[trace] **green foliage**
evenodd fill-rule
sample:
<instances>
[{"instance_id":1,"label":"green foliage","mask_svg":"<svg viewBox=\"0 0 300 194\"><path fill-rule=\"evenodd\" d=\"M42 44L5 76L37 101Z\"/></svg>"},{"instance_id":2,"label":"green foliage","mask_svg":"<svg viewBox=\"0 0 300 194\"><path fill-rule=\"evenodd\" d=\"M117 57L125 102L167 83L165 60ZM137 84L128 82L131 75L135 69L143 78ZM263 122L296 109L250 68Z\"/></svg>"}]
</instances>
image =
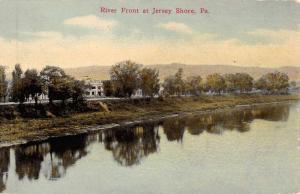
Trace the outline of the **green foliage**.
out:
<instances>
[{"instance_id":1,"label":"green foliage","mask_svg":"<svg viewBox=\"0 0 300 194\"><path fill-rule=\"evenodd\" d=\"M6 79L5 68L4 66L0 66L0 101L3 100L1 101L5 101L5 97L7 96L7 88L8 84Z\"/></svg>"},{"instance_id":2,"label":"green foliage","mask_svg":"<svg viewBox=\"0 0 300 194\"><path fill-rule=\"evenodd\" d=\"M252 90L253 86L253 79L249 74L245 73L237 73L235 74L236 78L237 81L236 84L237 89L241 91L242 92L248 92Z\"/></svg>"},{"instance_id":3,"label":"green foliage","mask_svg":"<svg viewBox=\"0 0 300 194\"><path fill-rule=\"evenodd\" d=\"M185 90L185 84L183 78L183 69L181 68L180 67L175 75L175 91L177 95L182 95Z\"/></svg>"},{"instance_id":4,"label":"green foliage","mask_svg":"<svg viewBox=\"0 0 300 194\"><path fill-rule=\"evenodd\" d=\"M248 92L252 90L253 86L253 79L249 74L245 73L237 73L235 74L227 74L224 76L225 80L226 88L227 92L238 92L236 91L243 92Z\"/></svg>"},{"instance_id":5,"label":"green foliage","mask_svg":"<svg viewBox=\"0 0 300 194\"><path fill-rule=\"evenodd\" d=\"M73 102L74 105L78 105L84 101L84 93L88 86L82 81L76 80L65 73L64 70L59 67L53 66L47 66L40 73L46 93L47 93L49 98L49 102L52 104L54 99L55 100L61 100L63 105L64 104L66 100L72 98Z\"/></svg>"},{"instance_id":6,"label":"green foliage","mask_svg":"<svg viewBox=\"0 0 300 194\"><path fill-rule=\"evenodd\" d=\"M183 79L183 72L182 68L179 68L177 72L174 76L170 76L166 78L163 84L164 90L165 93L169 95L176 95L180 96L180 95L184 94L185 90L185 83Z\"/></svg>"},{"instance_id":7,"label":"green foliage","mask_svg":"<svg viewBox=\"0 0 300 194\"><path fill-rule=\"evenodd\" d=\"M121 62L113 66L110 71L111 81L112 79L114 89L117 96L126 97L131 97L134 92L138 89L139 83L139 79L140 65L136 64L136 63L129 60L127 61Z\"/></svg>"},{"instance_id":8,"label":"green foliage","mask_svg":"<svg viewBox=\"0 0 300 194\"><path fill-rule=\"evenodd\" d=\"M220 91L224 91L226 87L225 83L225 79L219 74L215 73L215 74L208 75L206 79L207 79L207 83L206 81L207 87L210 91L215 92L219 94L222 92Z\"/></svg>"},{"instance_id":9,"label":"green foliage","mask_svg":"<svg viewBox=\"0 0 300 194\"><path fill-rule=\"evenodd\" d=\"M237 89L237 82L238 82L237 78L235 74L225 74L224 76L226 87L226 91L229 92L235 92Z\"/></svg>"},{"instance_id":10,"label":"green foliage","mask_svg":"<svg viewBox=\"0 0 300 194\"><path fill-rule=\"evenodd\" d=\"M46 66L41 72L40 74L43 81L43 83L45 90L48 95L49 101L52 105L54 99L55 100L62 100L63 104L67 99L72 97L73 79L69 76L65 74L64 70L58 67L54 66Z\"/></svg>"},{"instance_id":11,"label":"green foliage","mask_svg":"<svg viewBox=\"0 0 300 194\"><path fill-rule=\"evenodd\" d=\"M167 95L174 95L175 93L175 76L170 76L168 77L164 80L163 85L164 93Z\"/></svg>"},{"instance_id":12,"label":"green foliage","mask_svg":"<svg viewBox=\"0 0 300 194\"><path fill-rule=\"evenodd\" d=\"M187 93L192 94L197 96L200 95L201 92L203 88L202 84L202 80L201 76L190 76L192 77L188 77L185 82L185 89Z\"/></svg>"},{"instance_id":13,"label":"green foliage","mask_svg":"<svg viewBox=\"0 0 300 194\"><path fill-rule=\"evenodd\" d=\"M23 71L22 70L20 64L16 64L15 67L14 71L12 73L12 85L10 94L12 101L17 102L23 103L25 99L25 97L22 78Z\"/></svg>"},{"instance_id":14,"label":"green foliage","mask_svg":"<svg viewBox=\"0 0 300 194\"><path fill-rule=\"evenodd\" d=\"M288 93L289 82L289 78L287 74L280 72L276 72L278 71L272 73L268 73L264 75L255 83L255 87L258 89L267 91L269 93L276 94L280 94L284 93L284 94Z\"/></svg>"},{"instance_id":15,"label":"green foliage","mask_svg":"<svg viewBox=\"0 0 300 194\"><path fill-rule=\"evenodd\" d=\"M72 85L72 90L71 95L73 102L74 105L78 105L84 101L84 94L86 90L89 86L85 84L85 82L84 81L76 80L72 79L74 80L70 80L73 82Z\"/></svg>"},{"instance_id":16,"label":"green foliage","mask_svg":"<svg viewBox=\"0 0 300 194\"><path fill-rule=\"evenodd\" d=\"M24 78L22 78L22 85L24 93L25 98L27 99L31 97L33 99L34 99L36 104L37 104L38 98L43 92L43 88L42 81L39 75L38 74L37 70L33 69L29 69L25 71Z\"/></svg>"},{"instance_id":17,"label":"green foliage","mask_svg":"<svg viewBox=\"0 0 300 194\"><path fill-rule=\"evenodd\" d=\"M142 90L144 96L149 96L153 97L154 95L158 94L160 88L159 79L159 74L158 70L149 68L144 68L140 71L139 75L140 79L140 86Z\"/></svg>"},{"instance_id":18,"label":"green foliage","mask_svg":"<svg viewBox=\"0 0 300 194\"><path fill-rule=\"evenodd\" d=\"M103 86L104 94L107 98L108 97L114 96L114 90L113 85L111 80L106 80L104 81L103 82Z\"/></svg>"}]
</instances>

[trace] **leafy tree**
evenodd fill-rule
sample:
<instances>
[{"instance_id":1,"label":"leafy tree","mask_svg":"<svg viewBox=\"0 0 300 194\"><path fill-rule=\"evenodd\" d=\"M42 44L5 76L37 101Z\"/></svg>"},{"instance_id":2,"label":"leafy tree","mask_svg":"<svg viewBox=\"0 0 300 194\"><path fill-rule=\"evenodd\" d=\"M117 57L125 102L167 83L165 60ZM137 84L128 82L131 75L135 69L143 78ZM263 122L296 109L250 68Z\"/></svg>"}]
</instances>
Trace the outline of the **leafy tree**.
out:
<instances>
[{"instance_id":1,"label":"leafy tree","mask_svg":"<svg viewBox=\"0 0 300 194\"><path fill-rule=\"evenodd\" d=\"M175 84L174 82L175 86L174 84L175 91L178 96L182 95L185 90L185 84L183 78L183 69L181 68L180 67L175 75Z\"/></svg>"},{"instance_id":2,"label":"leafy tree","mask_svg":"<svg viewBox=\"0 0 300 194\"><path fill-rule=\"evenodd\" d=\"M169 76L166 78L165 79L163 83L163 88L164 88L163 92L166 94L170 95L174 95L176 91L175 86L175 76Z\"/></svg>"},{"instance_id":3,"label":"leafy tree","mask_svg":"<svg viewBox=\"0 0 300 194\"><path fill-rule=\"evenodd\" d=\"M18 102L23 103L25 99L24 88L23 89L22 76L23 72L21 68L20 64L16 64L15 67L14 71L12 73L12 82L11 91L10 96L11 94L11 98L14 102Z\"/></svg>"},{"instance_id":4,"label":"leafy tree","mask_svg":"<svg viewBox=\"0 0 300 194\"><path fill-rule=\"evenodd\" d=\"M262 76L262 77L257 80L254 84L254 87L259 90L267 90L267 79L266 81L265 77Z\"/></svg>"},{"instance_id":5,"label":"leafy tree","mask_svg":"<svg viewBox=\"0 0 300 194\"><path fill-rule=\"evenodd\" d=\"M5 98L7 94L7 86L8 84L6 80L5 68L4 66L0 66L0 101L2 98L2 101L5 101Z\"/></svg>"},{"instance_id":6,"label":"leafy tree","mask_svg":"<svg viewBox=\"0 0 300 194\"><path fill-rule=\"evenodd\" d=\"M136 64L136 63L129 60L127 61L121 62L113 66L110 71L110 76L114 86L116 93L121 96L131 97L132 95L138 87L139 83L139 79L140 65Z\"/></svg>"},{"instance_id":7,"label":"leafy tree","mask_svg":"<svg viewBox=\"0 0 300 194\"><path fill-rule=\"evenodd\" d=\"M227 74L224 76L226 88L227 92L238 92L236 91L243 92L248 92L252 90L253 86L253 79L249 74L245 73L238 73L234 74Z\"/></svg>"},{"instance_id":8,"label":"leafy tree","mask_svg":"<svg viewBox=\"0 0 300 194\"><path fill-rule=\"evenodd\" d=\"M224 76L226 88L227 92L237 92L235 91L244 92L248 92L252 90L253 86L253 79L249 74L245 73L238 73L234 74L227 74Z\"/></svg>"},{"instance_id":9,"label":"leafy tree","mask_svg":"<svg viewBox=\"0 0 300 194\"><path fill-rule=\"evenodd\" d=\"M200 94L202 90L202 80L201 76L190 76L192 77L188 77L185 83L185 87L186 91L190 94L196 95L200 95Z\"/></svg>"},{"instance_id":10,"label":"leafy tree","mask_svg":"<svg viewBox=\"0 0 300 194\"><path fill-rule=\"evenodd\" d=\"M258 89L268 91L266 92L274 94L277 93L286 93L288 92L289 82L289 78L287 74L281 72L275 71L277 72L269 73L268 73L264 75L255 83L255 87Z\"/></svg>"},{"instance_id":11,"label":"leafy tree","mask_svg":"<svg viewBox=\"0 0 300 194\"><path fill-rule=\"evenodd\" d=\"M252 90L253 86L253 79L249 74L245 73L237 73L236 75L235 73L236 79L236 88L242 92L248 92Z\"/></svg>"},{"instance_id":12,"label":"leafy tree","mask_svg":"<svg viewBox=\"0 0 300 194\"><path fill-rule=\"evenodd\" d=\"M49 97L50 99L50 95L53 100L62 100L62 104L65 104L65 101L73 96L72 95L72 94L74 86L74 81L71 77L67 76L65 76L58 79L53 80L52 85L51 83L48 87L49 91Z\"/></svg>"},{"instance_id":13,"label":"leafy tree","mask_svg":"<svg viewBox=\"0 0 300 194\"><path fill-rule=\"evenodd\" d=\"M71 95L73 102L74 105L78 105L84 101L85 100L84 98L84 94L87 88L88 90L89 86L90 85L86 85L84 81L76 80L73 79L69 80L73 83L70 83L71 87L72 87L72 91Z\"/></svg>"},{"instance_id":14,"label":"leafy tree","mask_svg":"<svg viewBox=\"0 0 300 194\"><path fill-rule=\"evenodd\" d=\"M183 72L182 68L179 68L176 74L174 75L169 76L165 79L163 83L164 93L168 94L169 95L178 95L178 96L182 95L185 91L185 83L183 79Z\"/></svg>"},{"instance_id":15,"label":"leafy tree","mask_svg":"<svg viewBox=\"0 0 300 194\"><path fill-rule=\"evenodd\" d=\"M147 96L151 96L152 97L156 94L158 94L160 88L159 81L159 74L158 70L149 68L143 68L140 72L140 84L143 94L143 95Z\"/></svg>"},{"instance_id":16,"label":"leafy tree","mask_svg":"<svg viewBox=\"0 0 300 194\"><path fill-rule=\"evenodd\" d=\"M24 93L26 99L30 98L30 97L35 100L35 104L39 103L38 102L38 96L40 96L43 92L43 87L41 79L38 73L35 69L28 69L24 74L24 78L22 78L23 87Z\"/></svg>"},{"instance_id":17,"label":"leafy tree","mask_svg":"<svg viewBox=\"0 0 300 194\"><path fill-rule=\"evenodd\" d=\"M48 93L49 100L50 104L52 104L54 99L55 100L62 100L63 104L64 104L66 100L72 97L72 93L74 84L74 79L69 76L65 74L64 70L59 67L53 66L46 66L41 72L40 74L43 81L43 85L45 89L46 93Z\"/></svg>"},{"instance_id":18,"label":"leafy tree","mask_svg":"<svg viewBox=\"0 0 300 194\"><path fill-rule=\"evenodd\" d=\"M112 82L111 80L105 80L104 82L103 80L103 85L104 95L107 97L114 96L115 94Z\"/></svg>"},{"instance_id":19,"label":"leafy tree","mask_svg":"<svg viewBox=\"0 0 300 194\"><path fill-rule=\"evenodd\" d=\"M235 92L237 89L237 80L238 82L236 74L225 74L224 79L225 79L226 91L230 93L233 92Z\"/></svg>"},{"instance_id":20,"label":"leafy tree","mask_svg":"<svg viewBox=\"0 0 300 194\"><path fill-rule=\"evenodd\" d=\"M208 75L206 79L207 79L207 85L208 89L219 94L224 90L226 86L225 83L225 79L219 74L215 73L215 74Z\"/></svg>"}]
</instances>

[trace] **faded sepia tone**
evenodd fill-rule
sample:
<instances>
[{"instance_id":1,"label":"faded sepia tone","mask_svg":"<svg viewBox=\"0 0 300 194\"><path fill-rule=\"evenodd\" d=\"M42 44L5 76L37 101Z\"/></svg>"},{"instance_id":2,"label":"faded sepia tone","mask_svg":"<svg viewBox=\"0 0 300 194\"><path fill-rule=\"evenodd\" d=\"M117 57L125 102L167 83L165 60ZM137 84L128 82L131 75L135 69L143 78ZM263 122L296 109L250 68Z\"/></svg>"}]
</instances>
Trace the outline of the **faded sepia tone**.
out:
<instances>
[{"instance_id":1,"label":"faded sepia tone","mask_svg":"<svg viewBox=\"0 0 300 194\"><path fill-rule=\"evenodd\" d=\"M96 194L100 193L111 194L278 194L299 194L300 190L300 42L300 0L87 0L0 0L0 193L9 194Z\"/></svg>"}]
</instances>

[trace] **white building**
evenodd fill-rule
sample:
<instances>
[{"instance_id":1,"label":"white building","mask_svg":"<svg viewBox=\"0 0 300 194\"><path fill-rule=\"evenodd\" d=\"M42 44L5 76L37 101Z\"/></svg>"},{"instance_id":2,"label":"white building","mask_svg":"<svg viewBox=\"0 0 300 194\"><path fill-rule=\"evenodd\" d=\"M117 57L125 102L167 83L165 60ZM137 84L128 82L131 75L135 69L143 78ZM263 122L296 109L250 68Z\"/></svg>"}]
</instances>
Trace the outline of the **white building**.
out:
<instances>
[{"instance_id":1,"label":"white building","mask_svg":"<svg viewBox=\"0 0 300 194\"><path fill-rule=\"evenodd\" d=\"M85 95L87 98L91 98L104 97L105 95L104 96L103 82L100 80L86 80L85 83L90 86L87 90L86 89Z\"/></svg>"},{"instance_id":2,"label":"white building","mask_svg":"<svg viewBox=\"0 0 300 194\"><path fill-rule=\"evenodd\" d=\"M86 90L85 95L86 98L102 98L106 97L105 95L104 88L104 84L102 84L106 81L110 81L108 80L94 80L88 79L84 81L88 86L89 84L89 88ZM143 97L143 94L142 89L138 88L140 89L135 90L131 97L134 98L139 98ZM161 86L159 93L161 93L163 89Z\"/></svg>"}]
</instances>

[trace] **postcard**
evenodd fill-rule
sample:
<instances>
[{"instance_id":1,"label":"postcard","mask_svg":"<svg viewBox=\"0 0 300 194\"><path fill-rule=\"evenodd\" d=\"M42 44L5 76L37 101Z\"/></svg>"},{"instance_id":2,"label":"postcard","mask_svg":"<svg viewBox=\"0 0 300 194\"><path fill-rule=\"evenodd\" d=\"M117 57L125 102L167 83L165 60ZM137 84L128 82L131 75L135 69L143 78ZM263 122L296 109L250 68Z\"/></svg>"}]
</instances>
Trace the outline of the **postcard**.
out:
<instances>
[{"instance_id":1,"label":"postcard","mask_svg":"<svg viewBox=\"0 0 300 194\"><path fill-rule=\"evenodd\" d=\"M86 0L0 0L0 193L7 194L142 194L300 194L300 12L300 0Z\"/></svg>"}]
</instances>

